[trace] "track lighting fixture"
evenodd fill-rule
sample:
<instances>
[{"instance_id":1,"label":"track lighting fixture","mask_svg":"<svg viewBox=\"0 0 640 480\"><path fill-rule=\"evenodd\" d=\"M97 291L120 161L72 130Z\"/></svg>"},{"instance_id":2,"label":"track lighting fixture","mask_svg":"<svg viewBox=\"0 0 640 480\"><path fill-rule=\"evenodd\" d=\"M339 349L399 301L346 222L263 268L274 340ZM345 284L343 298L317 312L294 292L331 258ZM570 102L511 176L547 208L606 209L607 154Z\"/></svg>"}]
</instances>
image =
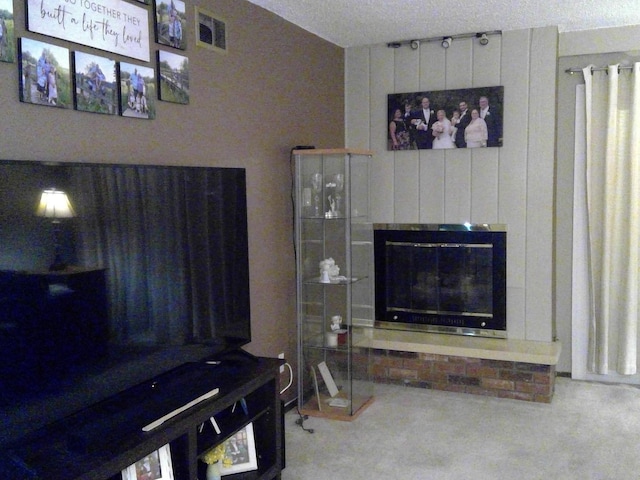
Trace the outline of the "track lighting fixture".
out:
<instances>
[{"instance_id":1,"label":"track lighting fixture","mask_svg":"<svg viewBox=\"0 0 640 480\"><path fill-rule=\"evenodd\" d=\"M470 39L477 38L480 45L484 46L489 43L489 36L494 35L500 35L503 33L499 30L494 31L490 31L474 33L467 33L454 35L440 36L427 38L390 42L386 44L388 48L392 48L396 49L406 45L411 47L411 49L416 50L423 44L431 42L439 42L442 47L446 49L450 47L454 39Z\"/></svg>"},{"instance_id":2,"label":"track lighting fixture","mask_svg":"<svg viewBox=\"0 0 640 480\"><path fill-rule=\"evenodd\" d=\"M480 39L479 40L480 45L486 45L490 42L486 33L479 33L475 36Z\"/></svg>"}]
</instances>

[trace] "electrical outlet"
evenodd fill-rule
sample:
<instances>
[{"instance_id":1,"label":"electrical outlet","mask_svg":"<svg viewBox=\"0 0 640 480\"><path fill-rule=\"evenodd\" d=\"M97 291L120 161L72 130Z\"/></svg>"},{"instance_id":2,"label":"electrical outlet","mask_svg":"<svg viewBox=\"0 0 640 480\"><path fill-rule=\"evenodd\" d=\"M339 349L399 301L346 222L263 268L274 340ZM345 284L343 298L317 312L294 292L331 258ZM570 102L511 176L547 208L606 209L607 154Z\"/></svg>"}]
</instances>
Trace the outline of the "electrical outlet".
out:
<instances>
[{"instance_id":1,"label":"electrical outlet","mask_svg":"<svg viewBox=\"0 0 640 480\"><path fill-rule=\"evenodd\" d=\"M284 352L282 352L278 354L278 359L285 359L285 355ZM284 373L285 369L284 365L280 366L280 373Z\"/></svg>"}]
</instances>

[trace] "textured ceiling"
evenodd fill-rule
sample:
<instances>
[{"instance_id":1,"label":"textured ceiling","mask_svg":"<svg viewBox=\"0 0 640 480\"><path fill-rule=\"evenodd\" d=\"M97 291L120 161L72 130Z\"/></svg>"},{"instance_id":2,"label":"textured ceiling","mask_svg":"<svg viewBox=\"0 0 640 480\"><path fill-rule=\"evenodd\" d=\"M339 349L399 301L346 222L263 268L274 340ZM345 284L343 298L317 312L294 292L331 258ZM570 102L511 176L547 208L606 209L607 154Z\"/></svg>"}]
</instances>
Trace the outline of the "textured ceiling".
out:
<instances>
[{"instance_id":1,"label":"textured ceiling","mask_svg":"<svg viewBox=\"0 0 640 480\"><path fill-rule=\"evenodd\" d=\"M260 6L297 25L341 47L348 47L487 31L500 30L504 31L545 26L557 26L561 32L640 24L640 0L314 0L248 0L254 4Z\"/></svg>"}]
</instances>

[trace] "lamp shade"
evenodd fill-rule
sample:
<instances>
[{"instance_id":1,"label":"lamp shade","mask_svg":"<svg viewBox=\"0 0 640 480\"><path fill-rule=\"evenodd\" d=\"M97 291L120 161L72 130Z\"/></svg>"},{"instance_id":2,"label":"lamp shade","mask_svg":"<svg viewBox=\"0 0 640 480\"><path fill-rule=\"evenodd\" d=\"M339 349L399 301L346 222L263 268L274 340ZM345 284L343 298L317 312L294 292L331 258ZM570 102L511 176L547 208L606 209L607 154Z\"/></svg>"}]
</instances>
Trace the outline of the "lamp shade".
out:
<instances>
[{"instance_id":1,"label":"lamp shade","mask_svg":"<svg viewBox=\"0 0 640 480\"><path fill-rule=\"evenodd\" d=\"M70 218L75 216L75 212L66 193L62 191L53 189L47 189L42 192L40 202L36 211L36 215L41 217L57 219L58 218Z\"/></svg>"}]
</instances>

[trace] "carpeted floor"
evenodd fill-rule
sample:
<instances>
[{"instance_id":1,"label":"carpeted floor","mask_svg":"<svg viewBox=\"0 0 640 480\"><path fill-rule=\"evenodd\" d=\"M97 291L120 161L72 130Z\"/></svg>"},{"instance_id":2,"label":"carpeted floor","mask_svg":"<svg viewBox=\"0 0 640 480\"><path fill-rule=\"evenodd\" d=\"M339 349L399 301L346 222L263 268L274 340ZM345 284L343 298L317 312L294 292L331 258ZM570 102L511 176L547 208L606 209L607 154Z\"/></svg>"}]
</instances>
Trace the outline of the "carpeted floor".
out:
<instances>
[{"instance_id":1,"label":"carpeted floor","mask_svg":"<svg viewBox=\"0 0 640 480\"><path fill-rule=\"evenodd\" d=\"M352 423L310 417L302 425L315 431L311 435L295 423L299 416L294 408L285 415L286 447L286 465L282 480L431 480L487 480L504 479L527 480L640 480L640 389L632 386L599 384L558 378L553 403L545 404L387 385L375 385L375 402Z\"/></svg>"}]
</instances>

